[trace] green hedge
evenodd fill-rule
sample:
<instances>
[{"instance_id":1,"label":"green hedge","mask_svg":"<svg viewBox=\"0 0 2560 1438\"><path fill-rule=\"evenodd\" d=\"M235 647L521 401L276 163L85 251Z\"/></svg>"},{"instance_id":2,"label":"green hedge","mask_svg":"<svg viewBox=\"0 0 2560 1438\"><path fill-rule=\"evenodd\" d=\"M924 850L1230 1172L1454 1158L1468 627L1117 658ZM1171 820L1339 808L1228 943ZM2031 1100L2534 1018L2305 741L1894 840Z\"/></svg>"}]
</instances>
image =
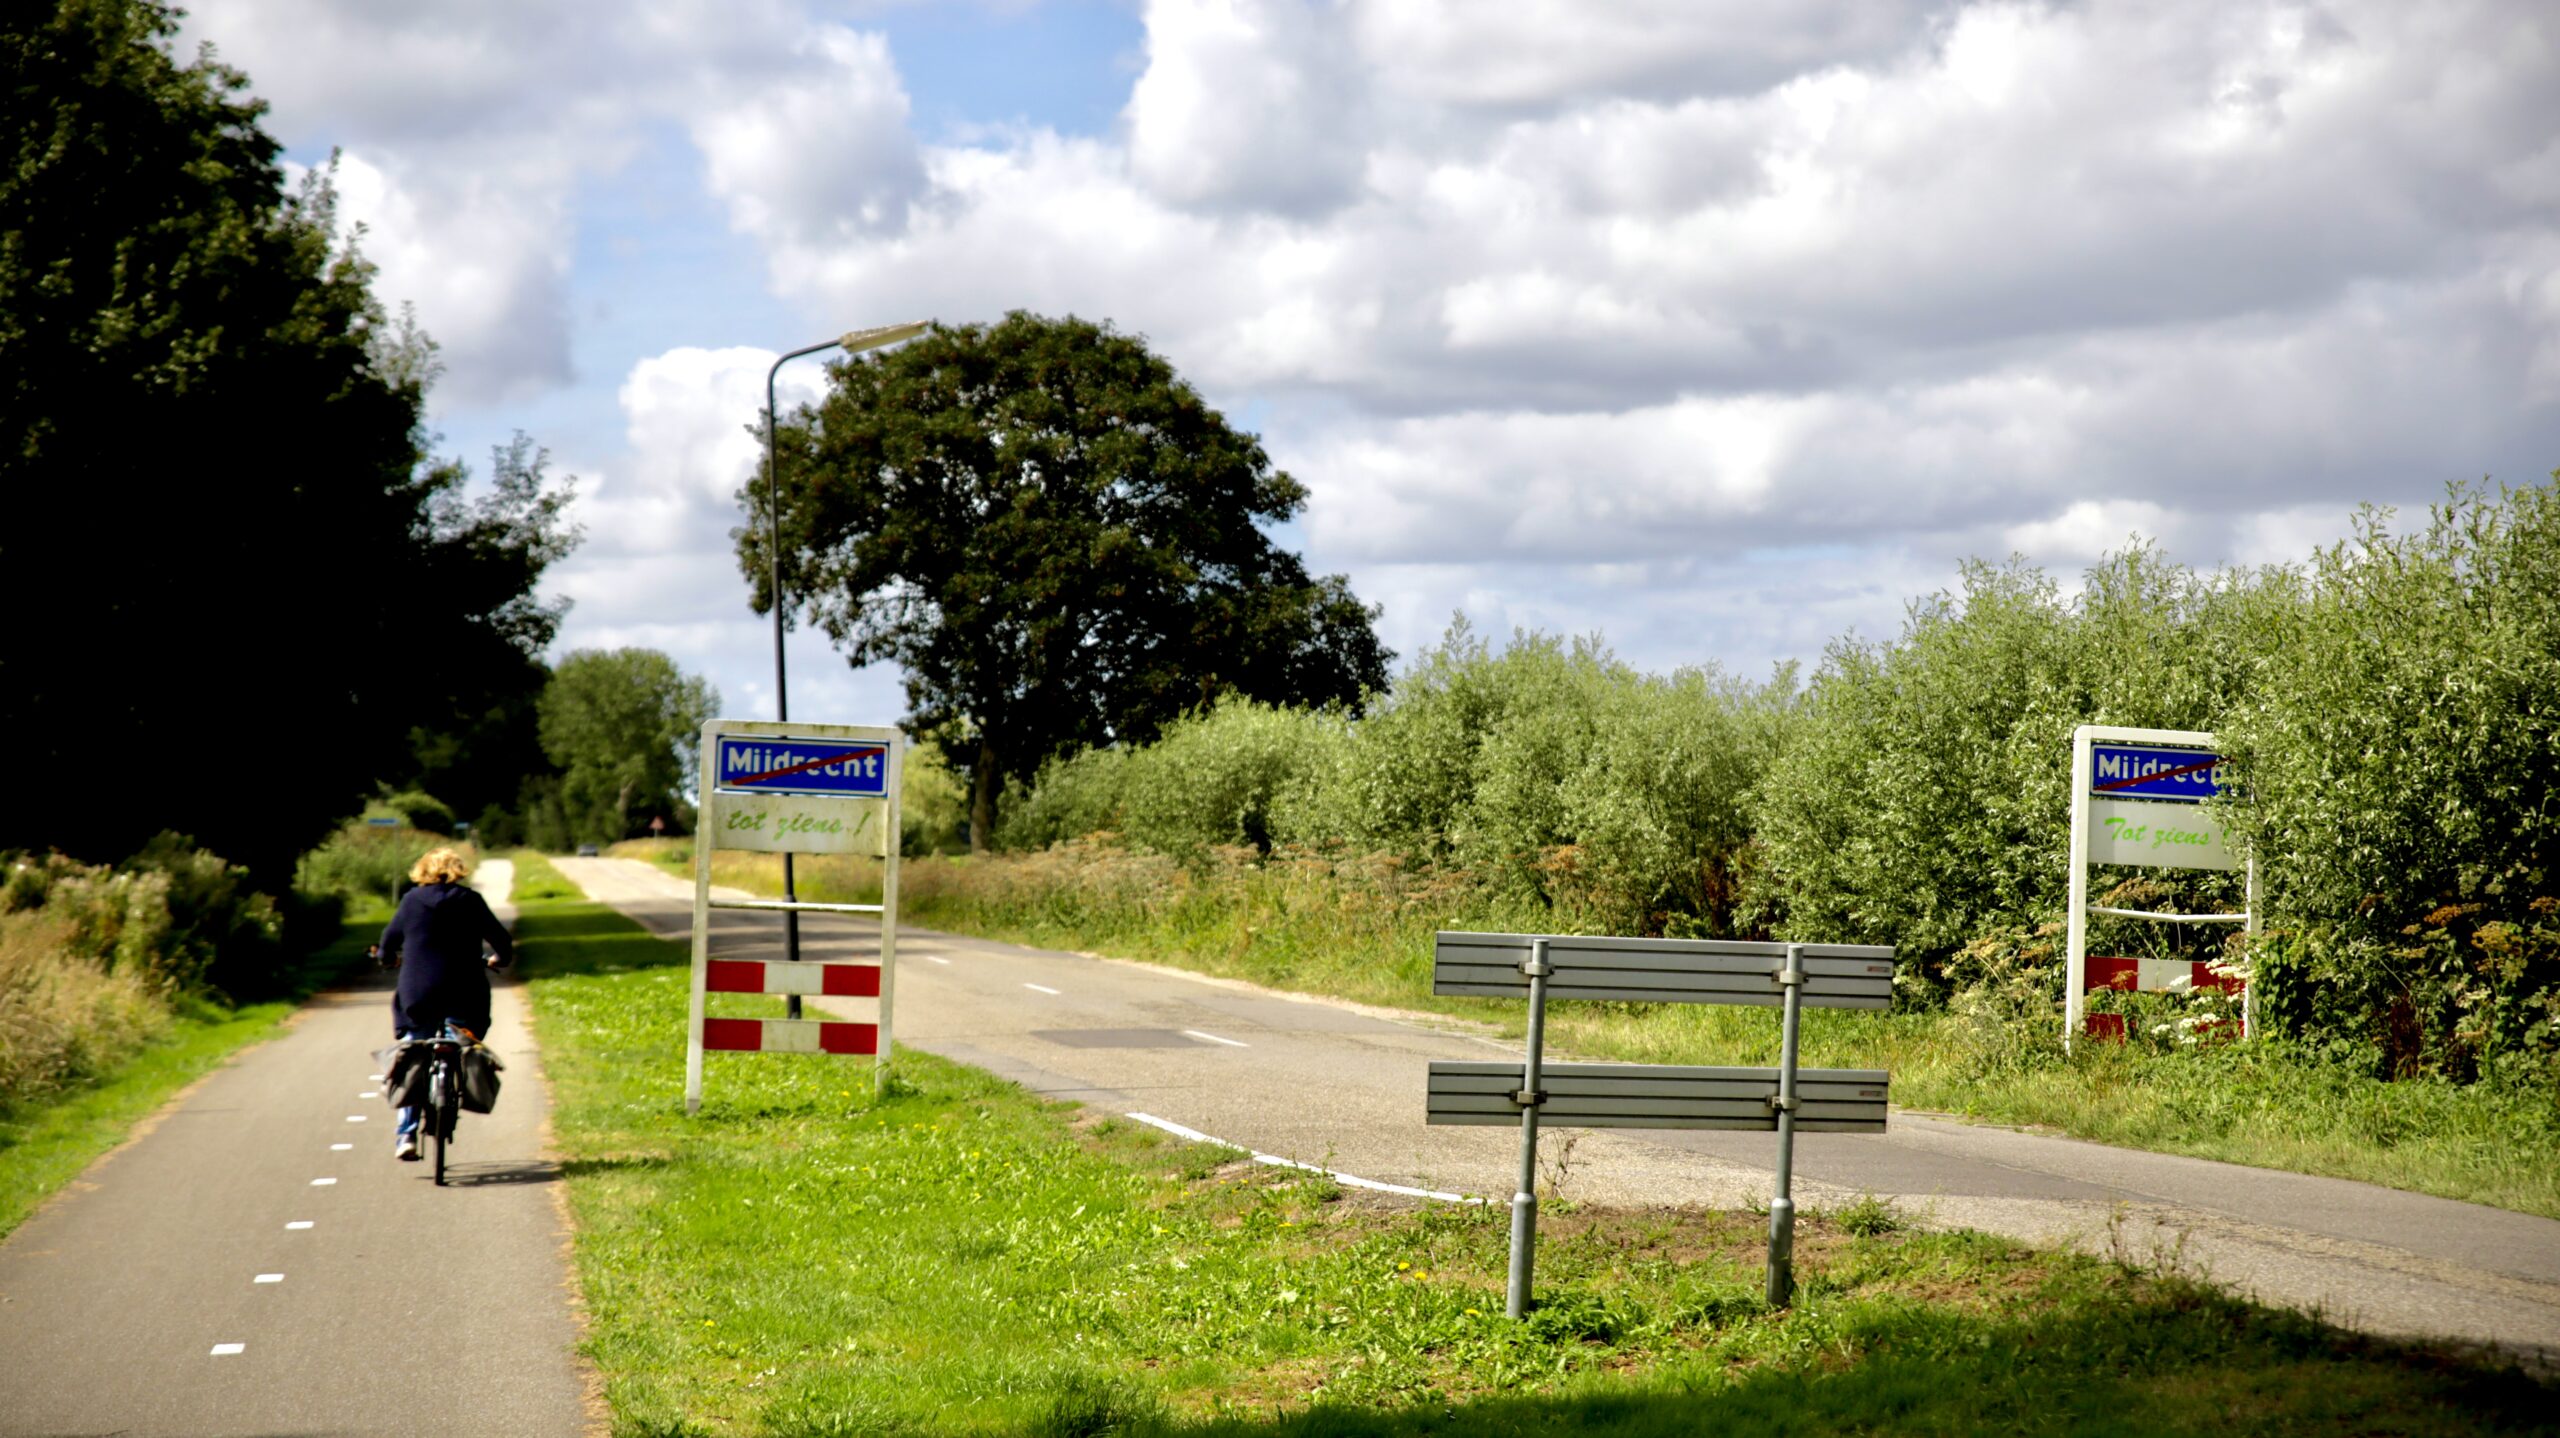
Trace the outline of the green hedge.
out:
<instances>
[{"instance_id":1,"label":"green hedge","mask_svg":"<svg viewBox=\"0 0 2560 1438\"><path fill-rule=\"evenodd\" d=\"M1557 923L1582 928L1891 942L1903 948L1910 1000L1930 1004L1998 978L1997 1008L2043 1010L2059 997L2058 945L2032 939L2064 916L2070 732L2090 723L2218 731L2250 795L2228 815L2263 855L2268 933L2250 954L2236 937L2101 919L2092 949L2260 963L2262 1013L2277 1027L2405 1075L2560 1077L2560 885L2550 872L2560 797L2560 487L2515 490L2456 489L2420 523L2395 533L2389 512L2367 511L2354 537L2300 565L2199 573L2139 544L2090 569L2072 593L2025 560L1965 566L1957 589L1915 601L1895 638L1838 640L1801 687L1791 669L1751 684L1709 667L1645 675L1591 641L1519 633L1498 650L1460 623L1359 720L1230 701L1170 727L1155 745L1090 752L1054 765L1006 811L1005 846L1030 849L1099 832L1195 864L1216 849L1385 854L1548 905ZM2122 903L2191 910L2239 904L2238 874L2124 869L2099 876Z\"/></svg>"}]
</instances>

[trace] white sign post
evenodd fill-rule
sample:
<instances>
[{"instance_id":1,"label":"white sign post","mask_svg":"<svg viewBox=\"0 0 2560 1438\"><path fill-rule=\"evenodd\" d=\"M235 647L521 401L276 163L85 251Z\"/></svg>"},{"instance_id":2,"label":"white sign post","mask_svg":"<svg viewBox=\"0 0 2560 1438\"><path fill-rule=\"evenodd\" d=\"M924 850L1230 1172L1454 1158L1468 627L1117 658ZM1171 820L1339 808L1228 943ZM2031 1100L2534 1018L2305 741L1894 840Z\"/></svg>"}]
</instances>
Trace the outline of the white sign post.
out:
<instances>
[{"instance_id":1,"label":"white sign post","mask_svg":"<svg viewBox=\"0 0 2560 1438\"><path fill-rule=\"evenodd\" d=\"M692 957L685 1092L688 1115L700 1111L705 1050L874 1056L876 1084L886 1084L894 1006L903 735L895 728L713 720L702 729ZM869 854L883 861L883 890L880 904L720 899L711 895L714 852L721 849L790 854ZM714 909L878 915L881 939L876 961L717 960L710 954L710 915ZM791 995L795 1014L800 994L877 999L877 1022L710 1018L705 997L713 991Z\"/></svg>"},{"instance_id":2,"label":"white sign post","mask_svg":"<svg viewBox=\"0 0 2560 1438\"><path fill-rule=\"evenodd\" d=\"M2221 824L2202 809L2202 800L2219 795L2224 775L2216 738L2209 732L2084 725L2074 731L2063 1041L2067 1051L2084 1028L2084 996L2093 981L2086 946L2089 914L2172 924L2240 924L2248 934L2257 932L2260 903L2255 862L2233 850ZM2245 872L2245 909L2236 914L2184 914L2105 907L2089 903L2089 867L2092 863ZM2146 990L2184 989L2218 983L2201 965L2181 961L2107 960L2106 985ZM2254 986L2242 985L2242 1037L2254 1029Z\"/></svg>"}]
</instances>

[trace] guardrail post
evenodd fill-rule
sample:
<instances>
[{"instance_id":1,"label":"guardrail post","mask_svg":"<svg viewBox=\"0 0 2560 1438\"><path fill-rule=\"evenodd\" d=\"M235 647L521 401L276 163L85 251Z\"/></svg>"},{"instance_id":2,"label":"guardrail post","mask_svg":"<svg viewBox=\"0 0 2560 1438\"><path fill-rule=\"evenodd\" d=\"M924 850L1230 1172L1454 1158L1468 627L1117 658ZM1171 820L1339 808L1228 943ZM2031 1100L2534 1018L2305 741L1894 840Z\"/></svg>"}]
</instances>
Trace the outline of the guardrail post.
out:
<instances>
[{"instance_id":1,"label":"guardrail post","mask_svg":"<svg viewBox=\"0 0 2560 1438\"><path fill-rule=\"evenodd\" d=\"M1774 1195L1771 1201L1767 1301L1772 1307L1787 1307L1793 1294L1792 1247L1794 1215L1791 1187L1801 998L1804 982L1801 946L1790 943L1778 981L1783 988L1783 1013L1777 1108L1777 1158Z\"/></svg>"},{"instance_id":2,"label":"guardrail post","mask_svg":"<svg viewBox=\"0 0 2560 1438\"><path fill-rule=\"evenodd\" d=\"M1507 1317L1516 1320L1524 1317L1530 1305L1536 1226L1537 1199L1535 1193L1544 1016L1548 978L1551 972L1546 938L1534 940L1530 959L1523 969L1529 980L1529 1006L1522 1088L1515 1098L1521 1105L1522 1123L1518 1178L1513 1201L1507 1306Z\"/></svg>"}]
</instances>

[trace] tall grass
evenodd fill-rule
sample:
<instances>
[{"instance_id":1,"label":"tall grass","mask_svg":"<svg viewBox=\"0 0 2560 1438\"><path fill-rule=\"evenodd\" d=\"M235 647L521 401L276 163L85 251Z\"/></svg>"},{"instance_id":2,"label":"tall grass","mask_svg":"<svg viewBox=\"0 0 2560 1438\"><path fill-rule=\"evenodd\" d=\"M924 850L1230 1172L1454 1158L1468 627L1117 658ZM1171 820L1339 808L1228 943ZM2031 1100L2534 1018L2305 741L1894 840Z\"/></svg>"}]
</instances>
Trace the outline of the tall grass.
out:
<instances>
[{"instance_id":1,"label":"tall grass","mask_svg":"<svg viewBox=\"0 0 2560 1438\"><path fill-rule=\"evenodd\" d=\"M174 1016L165 997L143 973L129 967L118 969L72 947L66 920L38 911L0 915L0 1111L78 1086L112 1070L169 1030Z\"/></svg>"}]
</instances>

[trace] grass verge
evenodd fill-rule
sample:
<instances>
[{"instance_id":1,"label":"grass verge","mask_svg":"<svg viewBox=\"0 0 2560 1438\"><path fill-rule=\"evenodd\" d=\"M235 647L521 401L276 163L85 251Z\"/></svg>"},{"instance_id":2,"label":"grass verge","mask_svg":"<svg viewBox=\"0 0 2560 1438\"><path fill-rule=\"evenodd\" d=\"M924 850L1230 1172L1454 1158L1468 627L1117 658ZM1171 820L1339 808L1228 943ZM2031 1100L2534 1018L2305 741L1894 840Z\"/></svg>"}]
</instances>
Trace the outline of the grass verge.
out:
<instances>
[{"instance_id":1,"label":"grass verge","mask_svg":"<svg viewBox=\"0 0 2560 1438\"><path fill-rule=\"evenodd\" d=\"M2388 1082L2279 1042L2182 1048L2086 1044L2067 1057L2049 1028L1946 1012L1824 1013L1806 1017L1804 1062L1824 1066L1889 1068L1900 1105L2058 1131L2118 1145L2353 1179L2560 1218L2560 1095L2424 1080ZM1516 1034L1524 1018L1518 1002L1437 998L1429 993L1431 934L1441 927L1538 932L1553 922L1529 906L1490 909L1465 891L1372 864L1227 865L1198 876L1161 858L1096 846L1066 846L1042 855L908 861L901 899L907 922L984 937L1147 960L1304 992L1478 1019ZM1549 1044L1562 1054L1625 1062L1773 1064L1777 1029L1766 1011L1695 1006L1567 1004L1549 1011ZM801 897L824 901L877 901L876 863L803 856L796 875ZM770 895L780 892L775 856L722 850L715 858L715 881ZM691 878L690 840L642 840L613 849Z\"/></svg>"},{"instance_id":2,"label":"grass verge","mask_svg":"<svg viewBox=\"0 0 2560 1438\"><path fill-rule=\"evenodd\" d=\"M599 905L548 897L524 901L520 919L597 1362L620 1438L890 1434L1432 1434L2050 1430L2097 1433L2530 1432L2550 1412L2553 1390L2513 1371L2380 1344L2117 1263L2037 1252L1975 1233L1909 1233L1876 1208L1806 1219L1799 1236L1802 1301L1774 1314L1759 1299L1762 1220L1752 1215L1555 1208L1543 1232L1540 1310L1524 1325L1501 1318L1507 1218L1497 1209L1405 1205L1033 1096L981 1073L910 1052L888 1097L873 1101L863 1066L809 1057L714 1055L701 1116L680 1107L687 954Z\"/></svg>"},{"instance_id":3,"label":"grass verge","mask_svg":"<svg viewBox=\"0 0 2560 1438\"><path fill-rule=\"evenodd\" d=\"M220 1065L240 1049L272 1035L299 1005L299 999L256 1003L233 1008L197 1001L182 1005L166 1031L129 1060L91 1084L0 1109L0 1238L13 1231L38 1205L128 1136L134 1125L156 1111L175 1093ZM358 906L350 911L340 936L304 961L296 988L307 994L359 961L372 932L387 918L387 908Z\"/></svg>"}]
</instances>

